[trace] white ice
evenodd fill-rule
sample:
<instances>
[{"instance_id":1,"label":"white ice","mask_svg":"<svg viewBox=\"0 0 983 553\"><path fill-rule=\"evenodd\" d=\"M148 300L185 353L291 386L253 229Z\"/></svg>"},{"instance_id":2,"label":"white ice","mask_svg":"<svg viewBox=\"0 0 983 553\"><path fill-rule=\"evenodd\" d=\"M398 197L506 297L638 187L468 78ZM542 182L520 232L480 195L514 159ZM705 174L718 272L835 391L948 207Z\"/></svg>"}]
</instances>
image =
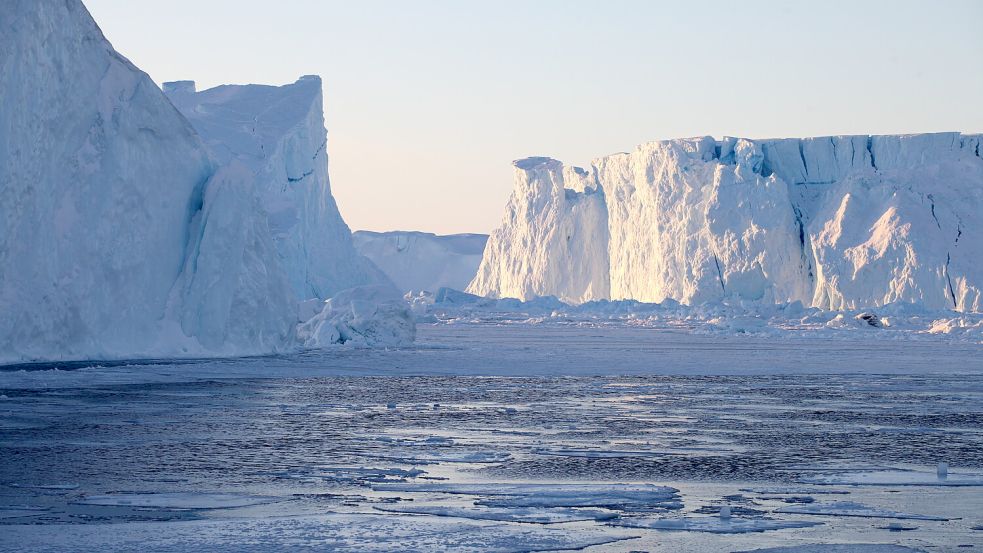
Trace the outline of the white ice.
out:
<instances>
[{"instance_id":1,"label":"white ice","mask_svg":"<svg viewBox=\"0 0 983 553\"><path fill-rule=\"evenodd\" d=\"M172 510L202 510L232 508L266 504L278 500L271 497L245 495L222 493L177 492L163 492L159 493L117 493L98 495L88 495L76 501L77 504L100 506L119 506L157 508Z\"/></svg>"},{"instance_id":2,"label":"white ice","mask_svg":"<svg viewBox=\"0 0 983 553\"><path fill-rule=\"evenodd\" d=\"M822 524L817 522L748 518L694 517L657 518L645 517L624 518L608 523L618 526L668 531L682 531L703 532L719 534L739 534L798 528L805 528Z\"/></svg>"},{"instance_id":3,"label":"white ice","mask_svg":"<svg viewBox=\"0 0 983 553\"><path fill-rule=\"evenodd\" d=\"M437 505L423 505L399 504L392 506L374 506L375 509L386 512L409 514L419 514L481 520L489 520L541 524L553 524L584 521L607 520L617 517L616 512L587 509L563 508L527 508L461 507Z\"/></svg>"},{"instance_id":4,"label":"white ice","mask_svg":"<svg viewBox=\"0 0 983 553\"><path fill-rule=\"evenodd\" d=\"M905 470L872 470L868 471L850 471L836 472L804 476L799 479L803 482L814 484L835 485L908 486L983 486L983 473L949 470L944 477L940 477L937 471Z\"/></svg>"},{"instance_id":5,"label":"white ice","mask_svg":"<svg viewBox=\"0 0 983 553\"><path fill-rule=\"evenodd\" d=\"M602 299L633 299L648 302L677 301L691 305L728 298L774 303L798 302L827 309L856 310L897 302L920 304L929 309L982 310L983 268L983 161L979 135L939 133L890 136L847 136L768 140L695 138L650 142L632 151L598 158L585 170L540 157L514 161L515 186L500 227L491 233L480 268L468 291L482 296L528 298L551 295L573 304Z\"/></svg>"},{"instance_id":6,"label":"white ice","mask_svg":"<svg viewBox=\"0 0 983 553\"><path fill-rule=\"evenodd\" d=\"M841 502L817 503L792 505L779 508L776 512L783 513L836 516L904 519L938 521L945 521L949 519L942 517L900 512L866 505L854 502L843 501Z\"/></svg>"}]
</instances>

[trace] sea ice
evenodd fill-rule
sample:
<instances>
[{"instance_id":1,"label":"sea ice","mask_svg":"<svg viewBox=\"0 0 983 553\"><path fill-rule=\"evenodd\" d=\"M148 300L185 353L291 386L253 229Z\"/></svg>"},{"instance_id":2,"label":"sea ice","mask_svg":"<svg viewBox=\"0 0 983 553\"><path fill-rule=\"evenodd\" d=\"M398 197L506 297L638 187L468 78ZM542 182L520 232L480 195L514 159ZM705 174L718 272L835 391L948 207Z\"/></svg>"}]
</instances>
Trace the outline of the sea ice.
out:
<instances>
[{"instance_id":1,"label":"sea ice","mask_svg":"<svg viewBox=\"0 0 983 553\"><path fill-rule=\"evenodd\" d=\"M396 513L417 514L485 520L542 524L552 524L583 521L600 520L609 520L618 516L615 512L590 509L562 508L506 508L484 507L461 507L434 505L414 505L400 504L393 506L373 506L377 510Z\"/></svg>"},{"instance_id":2,"label":"sea ice","mask_svg":"<svg viewBox=\"0 0 983 553\"><path fill-rule=\"evenodd\" d=\"M474 495L487 497L477 500L477 504L492 507L510 508L547 507L601 507L624 510L677 509L682 507L677 490L671 487L642 484L449 484L397 484L373 486L373 490L395 492L419 492Z\"/></svg>"},{"instance_id":3,"label":"sea ice","mask_svg":"<svg viewBox=\"0 0 983 553\"><path fill-rule=\"evenodd\" d=\"M576 528L551 529L533 525L519 525L441 517L408 515L329 514L320 516L273 517L257 519L196 520L189 521L59 525L59 532L52 532L50 526L30 525L5 525L1 536L6 543L29 544L34 552L137 550L151 552L196 551L248 553L263 553L273 550L282 550L287 543L294 549L325 551L340 553L387 553L393 551L452 551L460 553L516 553L546 551L573 550L630 539L630 535L617 535L595 530Z\"/></svg>"},{"instance_id":4,"label":"sea ice","mask_svg":"<svg viewBox=\"0 0 983 553\"><path fill-rule=\"evenodd\" d=\"M692 517L660 518L640 517L636 518L624 518L608 523L616 526L671 531L684 531L703 532L721 534L738 534L797 528L804 528L818 525L822 523L806 521L793 521L753 518Z\"/></svg>"},{"instance_id":5,"label":"sea ice","mask_svg":"<svg viewBox=\"0 0 983 553\"><path fill-rule=\"evenodd\" d=\"M812 484L823 485L861 485L884 486L940 486L944 487L969 486L983 486L983 473L977 473L947 470L943 477L937 470L932 472L913 470L872 470L870 471L846 471L800 477L800 481Z\"/></svg>"},{"instance_id":6,"label":"sea ice","mask_svg":"<svg viewBox=\"0 0 983 553\"><path fill-rule=\"evenodd\" d=\"M219 493L171 492L169 493L119 493L99 495L90 495L76 501L77 504L102 506L119 506L156 508L174 510L204 510L242 507L265 504L279 500L272 497Z\"/></svg>"},{"instance_id":7,"label":"sea ice","mask_svg":"<svg viewBox=\"0 0 983 553\"><path fill-rule=\"evenodd\" d=\"M904 546L888 544L851 543L849 544L830 544L800 545L758 549L739 552L736 553L924 553L924 550L916 549Z\"/></svg>"},{"instance_id":8,"label":"sea ice","mask_svg":"<svg viewBox=\"0 0 983 553\"><path fill-rule=\"evenodd\" d=\"M935 521L945 521L950 519L943 517L906 513L864 505L859 503L842 501L844 502L816 503L786 506L775 510L780 513L836 516L859 517L905 519Z\"/></svg>"}]
</instances>

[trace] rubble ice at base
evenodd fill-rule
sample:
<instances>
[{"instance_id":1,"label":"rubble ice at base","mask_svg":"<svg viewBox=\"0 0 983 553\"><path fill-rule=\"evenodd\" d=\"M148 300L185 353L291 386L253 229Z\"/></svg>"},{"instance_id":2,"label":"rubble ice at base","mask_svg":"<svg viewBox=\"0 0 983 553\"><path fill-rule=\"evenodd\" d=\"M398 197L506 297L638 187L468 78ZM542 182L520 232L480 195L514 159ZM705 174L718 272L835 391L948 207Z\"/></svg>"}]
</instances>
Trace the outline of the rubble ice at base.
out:
<instances>
[{"instance_id":1,"label":"rubble ice at base","mask_svg":"<svg viewBox=\"0 0 983 553\"><path fill-rule=\"evenodd\" d=\"M80 1L61 2L4 2L0 31L0 153L0 306L0 362L58 359L213 356L258 354L296 348L299 312L312 317L319 310L302 300L324 300L340 290L360 285L388 284L387 279L354 251L349 231L340 217L328 186L319 78L306 78L285 87L223 87L191 96L185 88L177 95L198 128L187 121L148 76L113 49ZM344 314L350 324L364 330L376 324L372 317L400 313L399 302L374 312L364 304L378 293L370 291L364 297L349 292L348 305L359 305L359 317Z\"/></svg>"},{"instance_id":2,"label":"rubble ice at base","mask_svg":"<svg viewBox=\"0 0 983 553\"><path fill-rule=\"evenodd\" d=\"M670 299L691 305L728 298L774 303L801 302L805 305L837 310L859 309L900 302L915 303L932 310L980 311L983 307L983 162L980 135L936 134L890 136L850 136L769 140L693 138L647 143L632 151L596 159L587 171L547 158L530 158L514 162L515 184L501 227L491 234L480 268L468 291L480 295L526 299L552 295L570 304L611 298L658 302Z\"/></svg>"}]
</instances>

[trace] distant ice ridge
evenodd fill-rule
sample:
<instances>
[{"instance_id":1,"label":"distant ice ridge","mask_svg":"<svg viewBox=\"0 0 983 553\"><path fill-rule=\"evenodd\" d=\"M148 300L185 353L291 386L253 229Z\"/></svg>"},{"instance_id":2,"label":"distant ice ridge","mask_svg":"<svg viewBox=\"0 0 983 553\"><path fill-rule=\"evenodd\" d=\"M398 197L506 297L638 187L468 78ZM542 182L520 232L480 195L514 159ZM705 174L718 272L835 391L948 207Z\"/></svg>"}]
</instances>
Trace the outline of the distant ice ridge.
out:
<instances>
[{"instance_id":1,"label":"distant ice ridge","mask_svg":"<svg viewBox=\"0 0 983 553\"><path fill-rule=\"evenodd\" d=\"M398 289L404 292L436 291L443 287L463 290L474 277L482 258L482 254L488 237L482 234L435 235L430 233L410 231L377 232L358 231L353 234L356 250L370 260L392 280Z\"/></svg>"},{"instance_id":2,"label":"distant ice ridge","mask_svg":"<svg viewBox=\"0 0 983 553\"><path fill-rule=\"evenodd\" d=\"M501 227L491 234L480 268L468 291L479 295L525 299L551 295L571 304L604 299L633 299L650 303L670 299L689 304L732 298L771 303L797 302L826 309L852 310L900 302L918 303L929 309L983 310L983 156L980 135L942 133L892 136L851 136L768 140L695 138L646 143L633 151L596 159L588 170L568 167L546 157L515 161L515 186Z\"/></svg>"},{"instance_id":3,"label":"distant ice ridge","mask_svg":"<svg viewBox=\"0 0 983 553\"><path fill-rule=\"evenodd\" d=\"M0 31L0 159L0 363L58 359L102 359L263 354L297 348L298 298L325 298L343 288L372 281L360 263L329 193L288 195L276 207L293 200L298 211L313 213L301 225L324 224L323 243L311 245L312 251L340 252L337 256L308 263L304 283L315 283L309 296L292 286L303 265L279 247L294 230L266 212L270 180L265 180L252 159L211 155L193 128L147 75L114 50L79 0L61 2L4 2ZM304 148L278 147L278 155L298 157L282 164L292 171L303 164ZM303 143L303 131L291 138L279 137ZM320 166L314 152L309 167Z\"/></svg>"}]
</instances>

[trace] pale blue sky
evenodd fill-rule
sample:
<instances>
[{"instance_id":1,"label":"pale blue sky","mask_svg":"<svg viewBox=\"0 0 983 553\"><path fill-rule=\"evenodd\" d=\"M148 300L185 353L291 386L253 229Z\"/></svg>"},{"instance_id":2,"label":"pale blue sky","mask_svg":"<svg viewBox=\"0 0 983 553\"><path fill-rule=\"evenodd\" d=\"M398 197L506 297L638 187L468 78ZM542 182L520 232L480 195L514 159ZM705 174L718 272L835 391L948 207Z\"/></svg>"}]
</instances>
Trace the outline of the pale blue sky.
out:
<instances>
[{"instance_id":1,"label":"pale blue sky","mask_svg":"<svg viewBox=\"0 0 983 553\"><path fill-rule=\"evenodd\" d=\"M332 186L343 214L353 229L487 232L497 226L512 185L511 159L544 154L574 165L651 140L700 135L756 137L983 130L983 0L674 1L448 0L381 1L269 0L84 0L113 45L158 81L196 79L199 89L225 83L287 83L304 74L320 74L324 81Z\"/></svg>"}]
</instances>

